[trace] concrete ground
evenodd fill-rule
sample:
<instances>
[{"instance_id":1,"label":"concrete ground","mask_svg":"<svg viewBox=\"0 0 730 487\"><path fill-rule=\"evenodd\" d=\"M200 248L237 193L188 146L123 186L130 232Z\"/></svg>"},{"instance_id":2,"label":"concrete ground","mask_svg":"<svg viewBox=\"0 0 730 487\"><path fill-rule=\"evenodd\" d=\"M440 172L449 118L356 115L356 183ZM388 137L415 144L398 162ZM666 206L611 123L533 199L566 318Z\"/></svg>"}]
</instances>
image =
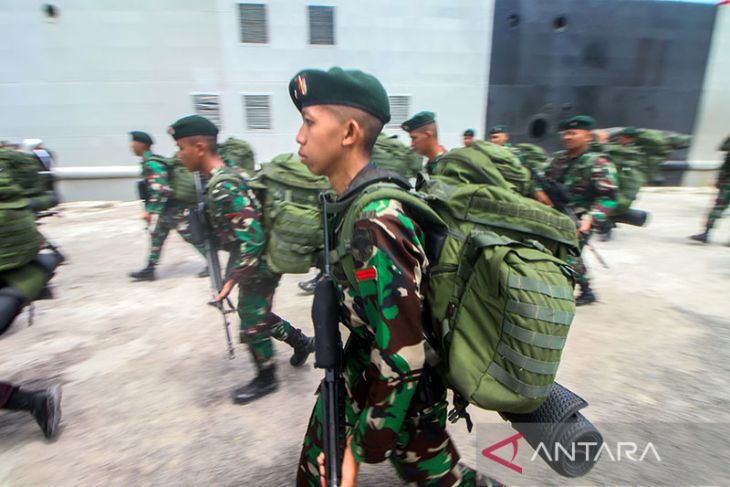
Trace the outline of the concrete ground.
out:
<instances>
[{"instance_id":1,"label":"concrete ground","mask_svg":"<svg viewBox=\"0 0 730 487\"><path fill-rule=\"evenodd\" d=\"M276 342L281 383L280 391L245 407L231 404L229 392L254 376L246 350L238 346L236 360L227 360L220 315L205 303L209 295L209 282L195 277L204 261L175 234L166 245L156 283L132 283L125 275L143 265L147 246L138 203L68 205L62 216L45 220L41 230L62 247L69 259L53 280L56 299L36 303L34 324L29 328L26 312L0 340L0 378L40 385L56 380L64 385L63 429L57 441L45 442L31 418L18 413L0 413L0 486L191 485L292 486L301 443L321 372L309 365L297 370L288 365L288 346ZM650 424L657 422L729 422L730 332L730 246L730 217L718 225L711 245L690 244L686 237L699 230L714 195L712 190L664 189L643 193L637 205L653 213L647 228L620 227L613 241L594 243L611 268L601 268L589 251L587 258L601 302L579 310L565 352L558 380L590 401L585 413L592 421ZM311 334L310 297L300 293L295 283L304 276L284 276L274 309ZM461 423L450 428L465 462L473 466L482 447ZM359 486L400 485L389 465L363 466ZM638 483L611 471L582 478L581 485ZM499 422L495 413L473 411L477 422ZM717 448L727 447L727 440L720 439Z\"/></svg>"}]
</instances>

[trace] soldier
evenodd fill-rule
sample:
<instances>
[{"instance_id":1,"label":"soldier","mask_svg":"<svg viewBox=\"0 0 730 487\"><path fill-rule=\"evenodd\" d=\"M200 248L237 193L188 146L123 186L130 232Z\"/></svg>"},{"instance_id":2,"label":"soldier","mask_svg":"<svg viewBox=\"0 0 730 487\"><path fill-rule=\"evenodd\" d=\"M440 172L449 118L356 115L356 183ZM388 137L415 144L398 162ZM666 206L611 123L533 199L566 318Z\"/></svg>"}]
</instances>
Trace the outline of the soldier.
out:
<instances>
[{"instance_id":1,"label":"soldier","mask_svg":"<svg viewBox=\"0 0 730 487\"><path fill-rule=\"evenodd\" d=\"M503 125L497 125L493 127L489 130L490 137L490 142L501 146L510 147L511 145L509 142L509 135L507 127Z\"/></svg>"},{"instance_id":2,"label":"soldier","mask_svg":"<svg viewBox=\"0 0 730 487\"><path fill-rule=\"evenodd\" d=\"M704 232L690 236L690 239L703 243L707 243L709 237L709 233L724 211L730 204L730 135L720 147L719 151L726 151L725 161L721 167L716 186L719 190L714 206L708 216L706 223Z\"/></svg>"},{"instance_id":3,"label":"soldier","mask_svg":"<svg viewBox=\"0 0 730 487\"><path fill-rule=\"evenodd\" d=\"M475 472L459 463L459 455L445 428L446 412L446 391L438 378L428 373L433 382L424 380L425 356L422 323L422 277L428 270L428 261L424 248L424 232L398 201L387 199L371 203L355 225L352 253L357 279L369 282L356 290L349 285L340 264L335 264L333 275L337 284L340 320L351 332L343 353L343 375L346 382L347 443L341 485L355 485L359 462L377 463L389 459L403 480L414 485L476 485ZM315 174L327 176L340 202L379 171L369 162L372 148L379 132L390 119L388 95L376 78L360 71L333 68L328 71L304 70L291 79L289 90L293 102L302 115L303 123L296 137L302 162ZM297 486L320 486L320 464L323 460L322 403L318 395L304 441L297 473ZM432 114L420 114L404 125L414 138L414 145L434 159L439 151ZM420 136L428 140L428 150L422 149ZM335 249L339 229L335 229Z\"/></svg>"},{"instance_id":4,"label":"soldier","mask_svg":"<svg viewBox=\"0 0 730 487\"><path fill-rule=\"evenodd\" d=\"M464 131L463 136L463 143L465 147L470 147L474 142L475 135L475 131L472 129L468 129Z\"/></svg>"},{"instance_id":5,"label":"soldier","mask_svg":"<svg viewBox=\"0 0 730 487\"><path fill-rule=\"evenodd\" d=\"M554 153L536 185L537 190L545 190L552 201L557 207L575 218L583 247L587 242L592 228L600 226L616 207L617 173L614 164L600 153L591 151L592 131L595 127L595 122L592 117L580 115L561 122L562 142L566 150ZM576 280L582 290L576 301L577 306L594 303L597 299L591 287L586 267L581 257L577 256L569 262L577 274Z\"/></svg>"},{"instance_id":6,"label":"soldier","mask_svg":"<svg viewBox=\"0 0 730 487\"><path fill-rule=\"evenodd\" d=\"M59 384L43 390L32 391L10 383L0 381L0 409L16 411L27 411L34 417L47 439L55 438L61 418L61 403L62 391Z\"/></svg>"},{"instance_id":7,"label":"soldier","mask_svg":"<svg viewBox=\"0 0 730 487\"><path fill-rule=\"evenodd\" d=\"M282 275L270 270L263 257L266 241L261 222L261 206L254 193L235 170L228 168L217 152L217 127L206 118L196 115L191 115L178 120L168 130L179 146L178 157L189 171L198 171L209 180L205 196L206 210L212 229L222 247L230 252L229 273L225 276L223 288L214 299L219 302L225 299L237 283L239 290L237 309L241 324L240 338L242 343L246 343L257 368L257 375L251 382L233 392L233 401L237 404L245 404L278 389L272 337L285 342L295 350L289 362L293 366L301 366L313 350L314 340L271 311L273 296Z\"/></svg>"},{"instance_id":8,"label":"soldier","mask_svg":"<svg viewBox=\"0 0 730 487\"><path fill-rule=\"evenodd\" d=\"M133 130L130 134L131 140L131 150L136 156L141 157L142 171L146 194L143 218L152 229L150 233L151 243L147 266L141 270L130 273L130 277L137 281L155 281L155 268L158 263L164 242L172 229L176 229L178 233L185 241L194 245L200 254L204 256L204 248L192 242L184 207L173 198L172 189L167 166L163 161L162 157L154 154L151 150L154 141L148 133ZM199 273L197 277L208 277L207 266Z\"/></svg>"},{"instance_id":9,"label":"soldier","mask_svg":"<svg viewBox=\"0 0 730 487\"><path fill-rule=\"evenodd\" d=\"M429 111L421 111L401 124L401 128L409 134L411 139L411 146L416 153L427 158L426 170L428 174L433 174L439 158L448 151L443 146L439 144L437 126L434 113Z\"/></svg>"}]
</instances>

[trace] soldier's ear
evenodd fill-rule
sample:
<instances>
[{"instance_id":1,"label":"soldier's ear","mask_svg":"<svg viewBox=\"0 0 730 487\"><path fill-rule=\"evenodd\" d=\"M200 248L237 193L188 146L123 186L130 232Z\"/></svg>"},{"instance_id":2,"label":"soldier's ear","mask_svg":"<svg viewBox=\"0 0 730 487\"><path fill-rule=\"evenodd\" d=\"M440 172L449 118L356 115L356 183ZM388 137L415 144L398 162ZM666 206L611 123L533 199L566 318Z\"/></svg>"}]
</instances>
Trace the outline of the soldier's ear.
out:
<instances>
[{"instance_id":1,"label":"soldier's ear","mask_svg":"<svg viewBox=\"0 0 730 487\"><path fill-rule=\"evenodd\" d=\"M359 124L354 118L350 118L345 125L345 129L344 136L342 142L342 146L354 146L358 140L362 141L363 137L363 132L362 128Z\"/></svg>"}]
</instances>

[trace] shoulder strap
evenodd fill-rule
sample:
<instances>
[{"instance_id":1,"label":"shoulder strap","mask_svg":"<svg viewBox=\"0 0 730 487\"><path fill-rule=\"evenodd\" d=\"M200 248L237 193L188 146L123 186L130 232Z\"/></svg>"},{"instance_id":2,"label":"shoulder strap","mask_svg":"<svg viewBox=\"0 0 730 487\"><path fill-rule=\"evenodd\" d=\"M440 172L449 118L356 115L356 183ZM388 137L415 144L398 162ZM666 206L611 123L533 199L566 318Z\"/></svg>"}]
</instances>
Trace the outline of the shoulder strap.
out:
<instances>
[{"instance_id":1,"label":"shoulder strap","mask_svg":"<svg viewBox=\"0 0 730 487\"><path fill-rule=\"evenodd\" d=\"M216 172L211 178L208 183L207 188L208 194L214 187L223 182L230 182L235 184L239 184L243 179L235 170L229 167L225 167L220 171Z\"/></svg>"},{"instance_id":2,"label":"shoulder strap","mask_svg":"<svg viewBox=\"0 0 730 487\"><path fill-rule=\"evenodd\" d=\"M401 185L390 182L373 182L351 198L347 207L343 208L344 214L335 248L329 253L330 263L340 263L350 285L359 293L359 288L354 268L354 263L351 251L351 243L355 225L358 220L369 217L363 211L366 206L375 201L390 199L397 200L407 207L414 219L423 227L431 231L434 243L426 247L434 247L428 258L435 259L440 249L440 244L446 234L447 228L446 224L427 203L417 196L405 190Z\"/></svg>"}]
</instances>

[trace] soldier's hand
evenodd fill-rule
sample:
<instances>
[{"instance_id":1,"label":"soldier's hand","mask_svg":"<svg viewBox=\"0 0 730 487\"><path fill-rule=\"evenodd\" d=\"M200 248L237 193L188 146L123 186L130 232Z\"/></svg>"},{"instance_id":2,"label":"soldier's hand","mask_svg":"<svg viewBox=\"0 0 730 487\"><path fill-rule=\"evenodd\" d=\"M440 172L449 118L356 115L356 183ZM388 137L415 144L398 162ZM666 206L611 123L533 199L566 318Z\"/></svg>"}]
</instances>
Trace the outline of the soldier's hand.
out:
<instances>
[{"instance_id":1,"label":"soldier's hand","mask_svg":"<svg viewBox=\"0 0 730 487\"><path fill-rule=\"evenodd\" d=\"M151 222L151 215L149 212L145 211L144 213L143 211L143 218L146 222L149 225Z\"/></svg>"},{"instance_id":2,"label":"soldier's hand","mask_svg":"<svg viewBox=\"0 0 730 487\"><path fill-rule=\"evenodd\" d=\"M586 234L590 233L591 225L591 220L589 219L585 219L580 222L580 227L579 225L578 232L581 234Z\"/></svg>"},{"instance_id":3,"label":"soldier's hand","mask_svg":"<svg viewBox=\"0 0 730 487\"><path fill-rule=\"evenodd\" d=\"M233 279L229 279L229 280L225 282L221 290L218 295L214 297L214 302L221 302L226 299L234 287L235 283Z\"/></svg>"},{"instance_id":4,"label":"soldier's hand","mask_svg":"<svg viewBox=\"0 0 730 487\"><path fill-rule=\"evenodd\" d=\"M551 207L555 206L547 194L544 190L539 190L534 193L534 199L535 199L539 202L550 207Z\"/></svg>"},{"instance_id":5,"label":"soldier's hand","mask_svg":"<svg viewBox=\"0 0 730 487\"><path fill-rule=\"evenodd\" d=\"M351 449L351 437L347 437L347 445L344 453L342 465L342 476L340 484L340 487L355 487L357 483L357 478L359 466L358 462L355 459ZM325 457L325 453L320 453L317 458L319 469L321 484L322 487L326 487L326 478Z\"/></svg>"}]
</instances>

